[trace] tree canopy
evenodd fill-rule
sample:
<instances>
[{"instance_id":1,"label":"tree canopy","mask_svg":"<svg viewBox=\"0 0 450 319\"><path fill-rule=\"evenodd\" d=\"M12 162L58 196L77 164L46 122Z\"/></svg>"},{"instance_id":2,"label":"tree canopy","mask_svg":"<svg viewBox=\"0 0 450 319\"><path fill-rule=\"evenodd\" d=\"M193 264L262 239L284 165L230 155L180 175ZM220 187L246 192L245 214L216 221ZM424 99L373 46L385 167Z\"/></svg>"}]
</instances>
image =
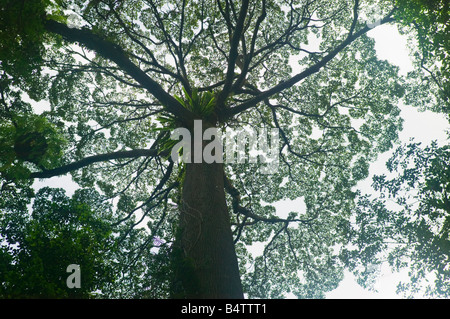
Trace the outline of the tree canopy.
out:
<instances>
[{"instance_id":1,"label":"tree canopy","mask_svg":"<svg viewBox=\"0 0 450 319\"><path fill-rule=\"evenodd\" d=\"M403 120L400 115L400 102L440 112L448 110L448 2L373 0L299 1L161 0L0 0L0 158L2 238L9 244L1 249L5 267L21 267L22 263L40 263L32 274L36 285L47 276L59 276L61 269L45 268L58 253L59 245L69 245L59 262L51 267L64 267L76 255L90 274L81 294L88 296L96 289L104 290L105 296L118 297L108 289L120 272L130 276L128 297L215 297L219 296L281 298L289 294L304 298L316 298L337 287L346 268L365 263L384 247L380 244L369 253L373 239L389 240L391 226L376 225L383 237L367 236L353 221L364 224L374 219L371 203L361 200L356 183L368 177L370 163L397 143ZM172 129L180 127L193 131L194 119L220 131L261 128L279 131L278 164L272 174L265 174L262 156L255 163L191 164L173 161L170 155ZM373 39L366 34L374 27L393 23L419 41L411 49L418 62L416 70L404 78L397 67L377 57ZM70 174L81 190L71 200L59 190L44 189L34 195L33 181ZM274 203L302 198L306 209L293 208L290 212L275 211ZM112 262L120 257L134 259L140 266L126 271ZM9 290L8 277L2 287L7 295L40 293L29 290ZM440 251L430 264L448 263L448 252ZM48 286L49 294L70 294L62 285ZM425 167L418 152L418 165L412 177L417 179ZM448 228L438 230L444 248L448 243ZM438 178L442 164L432 164L428 172ZM430 241L413 241L416 249L433 241L436 235L427 235ZM44 244L56 248L44 257L39 253ZM429 261L418 253L410 255L418 264ZM119 280L115 291L127 291L126 280ZM435 212L426 218L445 219L445 214ZM27 214L27 204L33 202L33 215ZM46 243L28 246L37 237ZM380 188L389 181L378 179L376 185ZM411 228L426 232L429 226ZM410 237L407 229L397 235ZM75 243L62 242L69 236ZM19 251L8 247L17 243ZM360 250L349 251L357 243Z\"/></svg>"}]
</instances>

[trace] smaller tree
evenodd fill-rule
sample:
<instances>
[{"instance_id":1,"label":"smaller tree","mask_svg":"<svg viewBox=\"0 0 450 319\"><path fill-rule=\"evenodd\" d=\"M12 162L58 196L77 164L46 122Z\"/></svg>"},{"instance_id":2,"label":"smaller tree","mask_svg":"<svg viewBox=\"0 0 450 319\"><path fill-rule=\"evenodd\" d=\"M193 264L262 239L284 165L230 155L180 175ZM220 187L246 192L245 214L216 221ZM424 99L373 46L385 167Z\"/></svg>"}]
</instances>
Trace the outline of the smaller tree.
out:
<instances>
[{"instance_id":1,"label":"smaller tree","mask_svg":"<svg viewBox=\"0 0 450 319\"><path fill-rule=\"evenodd\" d=\"M105 262L107 253L112 245L111 230L107 221L111 217L107 215L110 210L106 207L95 207L98 195L91 191L85 190L77 191L72 198L68 198L62 189L43 188L38 192L33 205L33 211L31 215L25 210L18 212L1 214L2 236L6 242L2 247L2 268L6 271L1 271L1 293L3 297L24 298L85 298L90 297L92 292L103 287L102 281L113 281L112 267ZM65 271L70 264L79 264L82 272L81 281L81 288L71 289L66 286L66 279L70 274Z\"/></svg>"},{"instance_id":2,"label":"smaller tree","mask_svg":"<svg viewBox=\"0 0 450 319\"><path fill-rule=\"evenodd\" d=\"M378 265L387 260L394 270L409 269L410 282L398 284L398 292L412 296L418 293L433 297L450 297L450 146L440 147L435 143L421 149L419 142L411 144L399 147L387 163L387 168L393 176L389 179L386 175L374 176L373 187L378 193L373 197L366 195L360 197L356 218L356 226L351 232L356 245L354 251L348 251L349 256L360 253L362 264L352 265L361 283L368 283Z\"/></svg>"},{"instance_id":3,"label":"smaller tree","mask_svg":"<svg viewBox=\"0 0 450 319\"><path fill-rule=\"evenodd\" d=\"M161 295L164 291L164 283L158 281L158 273L164 269L164 260L151 253L144 254L135 247L154 245L152 241L148 242L148 235L141 229L131 230L125 227L115 229L111 226L115 221L110 205L95 191L87 189L78 189L70 199L62 189L41 188L37 193L32 206L33 210L31 214L27 210L27 201L7 200L17 198L16 189L9 185L2 189L0 221L2 242L0 246L0 298L83 298L106 297L151 297L156 294ZM80 264L81 276L81 288L67 288L66 280L70 274L65 271L70 264ZM115 240L123 236L125 231L128 235L126 240ZM22 198L31 198L33 193L25 193Z\"/></svg>"}]
</instances>

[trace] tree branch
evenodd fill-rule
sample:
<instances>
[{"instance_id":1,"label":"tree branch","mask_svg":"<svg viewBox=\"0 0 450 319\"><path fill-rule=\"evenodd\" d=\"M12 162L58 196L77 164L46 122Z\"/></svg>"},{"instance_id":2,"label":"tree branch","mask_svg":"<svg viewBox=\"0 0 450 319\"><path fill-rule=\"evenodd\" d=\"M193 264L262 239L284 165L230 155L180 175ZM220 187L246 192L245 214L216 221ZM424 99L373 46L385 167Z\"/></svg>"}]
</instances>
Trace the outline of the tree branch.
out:
<instances>
[{"instance_id":1,"label":"tree branch","mask_svg":"<svg viewBox=\"0 0 450 319\"><path fill-rule=\"evenodd\" d=\"M149 198L145 202L131 210L126 216L114 224L112 225L115 226L127 220L138 210L148 205L156 198L162 194L168 194L171 190L179 185L178 181L175 182L170 186L164 190L161 190L168 181L172 173L174 165L174 161L170 161L165 173L158 184L153 191ZM142 222L142 221L148 214L152 209L159 205L159 203L156 203L148 208L142 216L140 220L133 225L130 230L135 226Z\"/></svg>"},{"instance_id":2,"label":"tree branch","mask_svg":"<svg viewBox=\"0 0 450 319\"><path fill-rule=\"evenodd\" d=\"M308 219L286 219L275 217L265 217L257 215L247 208L240 205L240 195L238 190L234 187L229 179L224 175L224 186L226 191L233 199L232 203L234 212L243 214L245 217L252 218L256 222L277 223L284 223L287 225L292 222L297 222L301 223L308 224L314 220L315 220L317 216L314 216Z\"/></svg>"},{"instance_id":3,"label":"tree branch","mask_svg":"<svg viewBox=\"0 0 450 319\"><path fill-rule=\"evenodd\" d=\"M192 113L185 108L173 97L164 90L157 82L152 79L142 70L138 67L128 58L128 54L119 46L94 33L90 30L86 28L81 29L69 28L64 24L51 20L46 20L44 26L47 31L53 33L61 35L66 41L74 43L77 42L89 49L94 51L105 58L115 63L125 72L136 81L164 105L167 111L184 120L188 121L192 119Z\"/></svg>"},{"instance_id":4,"label":"tree branch","mask_svg":"<svg viewBox=\"0 0 450 319\"><path fill-rule=\"evenodd\" d=\"M271 88L250 99L235 107L223 110L221 116L222 121L227 119L250 108L255 106L260 102L294 85L312 74L316 73L344 49L354 41L372 29L366 26L357 32L353 32L353 25L352 23L351 31L343 42L319 61L305 70L299 73L287 80L283 81ZM384 24L395 20L391 18L392 12L385 17L379 24Z\"/></svg>"},{"instance_id":5,"label":"tree branch","mask_svg":"<svg viewBox=\"0 0 450 319\"><path fill-rule=\"evenodd\" d=\"M244 24L248 9L249 4L249 0L243 0L236 25L231 39L231 43L229 55L228 60L228 65L226 74L225 83L223 89L219 94L219 98L218 99L219 103L223 102L229 94L231 90L235 67L238 56L238 48L239 44L244 28Z\"/></svg>"},{"instance_id":6,"label":"tree branch","mask_svg":"<svg viewBox=\"0 0 450 319\"><path fill-rule=\"evenodd\" d=\"M149 157L155 157L161 155L157 149L135 149L137 150L124 151L120 151L111 153L95 155L87 157L79 161L75 162L53 169L40 172L34 172L30 174L30 178L51 178L51 177L64 175L70 172L87 166L98 162L102 162L115 159L134 158L146 156Z\"/></svg>"}]
</instances>

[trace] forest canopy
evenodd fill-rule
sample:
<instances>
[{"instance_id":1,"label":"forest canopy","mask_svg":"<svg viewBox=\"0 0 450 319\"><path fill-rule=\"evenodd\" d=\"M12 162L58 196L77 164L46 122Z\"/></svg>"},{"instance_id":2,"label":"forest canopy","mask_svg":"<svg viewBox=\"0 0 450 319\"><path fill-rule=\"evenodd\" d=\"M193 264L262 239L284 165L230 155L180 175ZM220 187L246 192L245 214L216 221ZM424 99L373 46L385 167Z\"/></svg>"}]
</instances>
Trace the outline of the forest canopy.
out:
<instances>
[{"instance_id":1,"label":"forest canopy","mask_svg":"<svg viewBox=\"0 0 450 319\"><path fill-rule=\"evenodd\" d=\"M51 297L108 298L267 298L321 298L340 284L345 270L354 271L363 287L374 281L373 266L386 260L396 269L410 268L412 283L399 286L408 295L424 288L430 296L449 297L449 146L398 145L403 123L400 104L448 116L450 104L449 59L449 3L445 1L368 0L240 0L0 0L0 293L3 298ZM397 66L377 57L374 39L367 35L370 30L387 24L396 26L409 40L414 69L404 77ZM216 134L235 131L245 162L195 161L199 153L221 144ZM243 138L243 132L263 132L277 131L276 169L266 174L266 156ZM397 149L386 167L397 177L375 176L373 195L362 194L357 183L368 178L370 165L382 153ZM34 189L34 181L67 175L79 186L71 197L61 188ZM83 281L80 290L70 290L65 284L67 265L80 263ZM175 128L205 137L173 151ZM304 206L282 214L273 206L281 200L303 200ZM193 161L177 161L171 155L177 153ZM429 274L434 275L432 284L422 284ZM274 141L260 133L258 141ZM388 197L397 203L395 209L388 205Z\"/></svg>"}]
</instances>

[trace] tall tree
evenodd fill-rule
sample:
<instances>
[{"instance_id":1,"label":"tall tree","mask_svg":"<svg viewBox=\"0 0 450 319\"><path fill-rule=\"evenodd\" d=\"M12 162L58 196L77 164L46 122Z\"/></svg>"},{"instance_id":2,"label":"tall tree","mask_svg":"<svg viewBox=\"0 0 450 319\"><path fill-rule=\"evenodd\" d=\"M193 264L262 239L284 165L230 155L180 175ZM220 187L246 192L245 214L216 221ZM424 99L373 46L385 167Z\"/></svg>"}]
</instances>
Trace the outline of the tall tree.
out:
<instances>
[{"instance_id":1,"label":"tall tree","mask_svg":"<svg viewBox=\"0 0 450 319\"><path fill-rule=\"evenodd\" d=\"M405 93L404 80L398 76L398 68L376 58L373 39L366 35L375 26L394 22L395 7L391 1L338 0L333 2L317 0L282 1L264 0L256 1L202 0L194 1L112 0L72 1L54 0L1 0L0 31L2 145L1 172L4 185L17 181L20 187L29 187L29 180L50 178L70 173L80 187L95 187L114 202L122 216L118 221L126 222L134 215L138 216L135 226L146 221L151 233L170 245L172 262L171 297L218 298L281 297L290 292L300 297L319 297L336 286L342 278L345 264L339 257L348 241L356 182L367 177L369 164L380 153L391 148L402 125L398 103ZM207 142L192 145L192 161L178 162L171 157L169 135L174 128L185 128L193 135L215 129L265 128L278 130L280 139L275 168L268 174L262 157L255 163L225 163L193 160L210 147ZM287 199L303 199L306 208L280 214L272 204ZM36 114L28 99L48 102L48 107ZM260 244L264 247L256 256L250 249ZM201 120L202 131L196 129L195 120ZM182 149L188 159L188 143Z\"/></svg>"}]
</instances>

